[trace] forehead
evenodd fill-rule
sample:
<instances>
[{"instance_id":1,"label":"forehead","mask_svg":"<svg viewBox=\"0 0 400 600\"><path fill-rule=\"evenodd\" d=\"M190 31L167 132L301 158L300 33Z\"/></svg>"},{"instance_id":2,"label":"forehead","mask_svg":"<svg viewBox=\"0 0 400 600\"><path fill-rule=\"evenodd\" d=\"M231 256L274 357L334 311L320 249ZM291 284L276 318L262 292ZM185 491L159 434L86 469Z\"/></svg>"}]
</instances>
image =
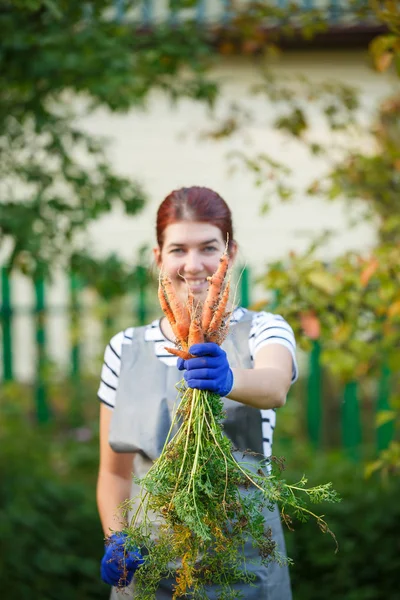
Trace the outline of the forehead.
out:
<instances>
[{"instance_id":1,"label":"forehead","mask_svg":"<svg viewBox=\"0 0 400 600\"><path fill-rule=\"evenodd\" d=\"M167 246L175 244L190 245L198 245L212 240L216 240L222 244L225 243L223 239L221 230L217 227L208 223L185 221L169 224L164 231L164 245Z\"/></svg>"}]
</instances>

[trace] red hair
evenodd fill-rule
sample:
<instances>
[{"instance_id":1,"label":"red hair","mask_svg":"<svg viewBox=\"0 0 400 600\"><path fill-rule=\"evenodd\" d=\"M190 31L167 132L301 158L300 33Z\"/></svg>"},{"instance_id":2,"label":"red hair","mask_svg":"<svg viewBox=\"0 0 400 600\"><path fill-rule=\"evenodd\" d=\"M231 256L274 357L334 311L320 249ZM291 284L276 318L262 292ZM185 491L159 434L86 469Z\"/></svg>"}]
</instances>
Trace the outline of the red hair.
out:
<instances>
[{"instance_id":1,"label":"red hair","mask_svg":"<svg viewBox=\"0 0 400 600\"><path fill-rule=\"evenodd\" d=\"M231 212L227 204L219 194L209 188L196 186L186 188L182 188L172 191L163 201L159 207L157 214L156 227L156 235L159 248L162 249L163 243L164 231L167 226L173 223L184 221L205 222L209 223L219 228L222 234L223 240L229 239L228 249L233 241L233 229Z\"/></svg>"}]
</instances>

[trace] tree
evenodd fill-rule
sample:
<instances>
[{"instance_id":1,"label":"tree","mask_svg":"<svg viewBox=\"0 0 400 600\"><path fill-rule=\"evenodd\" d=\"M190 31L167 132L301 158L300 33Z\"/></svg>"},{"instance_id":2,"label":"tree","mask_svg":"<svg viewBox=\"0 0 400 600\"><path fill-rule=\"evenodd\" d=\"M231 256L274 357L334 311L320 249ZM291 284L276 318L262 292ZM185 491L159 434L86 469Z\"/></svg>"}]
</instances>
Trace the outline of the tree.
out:
<instances>
[{"instance_id":1,"label":"tree","mask_svg":"<svg viewBox=\"0 0 400 600\"><path fill-rule=\"evenodd\" d=\"M317 10L307 12L292 4L285 8L278 8L267 2L253 1L245 9L238 3L231 1L228 25L199 27L181 19L178 27L165 23L152 28L141 28L129 17L131 9L138 6L138 0L124 1L124 20L118 13L116 0L102 0L86 3L46 0L0 0L0 22L2 33L0 53L0 248L9 268L19 268L29 274L44 272L62 260L67 263L76 245L77 233L83 231L89 222L110 211L119 202L128 214L134 215L144 204L145 194L139 184L116 173L108 162L102 141L79 127L77 118L99 106L120 112L144 103L150 90L159 87L175 99L183 96L212 103L217 93L217 87L207 76L208 61L215 52L225 54L235 49L248 54L256 53L264 46L273 49L281 34L289 37L299 24L302 37L309 38L327 28L322 12ZM197 0L170 0L171 13L195 6ZM272 33L263 26L271 18L281 21L280 34Z\"/></svg>"},{"instance_id":2,"label":"tree","mask_svg":"<svg viewBox=\"0 0 400 600\"><path fill-rule=\"evenodd\" d=\"M83 231L89 222L108 212L119 202L129 216L136 214L145 203L145 193L138 183L118 174L108 163L102 140L86 133L78 124L78 118L99 106L121 112L144 103L151 89L162 89L174 99L184 96L211 103L216 95L216 86L204 78L210 52L202 33L189 22L174 30L165 25L152 30L141 30L127 19L123 22L117 19L116 4L113 0L97 0L93 2L38 0L0 0L0 26L2 33L0 59L0 245L9 269L18 268L31 275L47 273L58 263L68 264L70 255L77 250L77 233ZM127 13L137 2L124 2Z\"/></svg>"}]
</instances>

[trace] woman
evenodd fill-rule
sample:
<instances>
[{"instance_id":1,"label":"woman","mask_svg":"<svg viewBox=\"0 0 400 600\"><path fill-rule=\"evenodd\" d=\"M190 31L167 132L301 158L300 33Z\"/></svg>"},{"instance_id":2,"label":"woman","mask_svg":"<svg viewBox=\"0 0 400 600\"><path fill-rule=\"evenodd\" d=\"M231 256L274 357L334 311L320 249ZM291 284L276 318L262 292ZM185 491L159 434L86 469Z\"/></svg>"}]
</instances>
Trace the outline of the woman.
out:
<instances>
[{"instance_id":1,"label":"woman","mask_svg":"<svg viewBox=\"0 0 400 600\"><path fill-rule=\"evenodd\" d=\"M183 361L165 351L165 346L171 346L175 337L167 320L163 317L142 328L129 328L115 335L106 348L98 396L101 402L100 415L100 462L97 491L98 508L105 536L110 536L101 565L102 579L114 587L110 598L124 597L120 585L134 585L133 574L142 561L139 553L129 552L122 570L124 536L118 534L124 524L119 507L127 498L134 497L138 490L132 485L131 476L133 470L140 476L145 473L162 448L168 428L161 429L155 417L167 397L168 410L173 410L168 396L176 393L174 385L182 376L181 369L189 387L213 390L223 397L227 415L223 428L236 447L271 455L273 430L275 426L275 409L284 405L288 390L297 377L293 330L281 316L263 312L253 313L239 306L233 312L229 331L227 351L210 352L211 344L201 344L194 359ZM234 263L238 247L233 235L231 213L225 201L215 192L207 188L191 187L174 191L162 202L158 210L156 228L157 246L154 250L155 263L169 275L181 301L186 301L188 285L197 300L205 300L208 284L207 279L216 269L228 239L230 266ZM256 586L247 589L239 586L246 599L291 600L291 593L288 569L273 563L267 567L253 564L252 568L256 577ZM265 515L281 552L285 552L279 514L277 510ZM132 415L124 414L119 426L113 424L112 416L115 405L122 407L128 397ZM160 584L157 599L171 599L174 581L167 579ZM124 443L117 427L128 427L128 446ZM148 368L149 372L144 380L152 383L142 387L143 373ZM217 598L217 589L209 590L208 598ZM132 348L136 358L132 360Z\"/></svg>"}]
</instances>

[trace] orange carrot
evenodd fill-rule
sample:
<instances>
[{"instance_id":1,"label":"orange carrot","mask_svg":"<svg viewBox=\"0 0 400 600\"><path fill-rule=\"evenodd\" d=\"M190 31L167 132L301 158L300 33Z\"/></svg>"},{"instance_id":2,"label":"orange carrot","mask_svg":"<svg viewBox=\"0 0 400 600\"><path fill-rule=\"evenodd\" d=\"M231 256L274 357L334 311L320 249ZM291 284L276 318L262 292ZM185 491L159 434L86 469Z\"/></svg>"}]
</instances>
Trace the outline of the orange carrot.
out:
<instances>
[{"instance_id":1,"label":"orange carrot","mask_svg":"<svg viewBox=\"0 0 400 600\"><path fill-rule=\"evenodd\" d=\"M227 336L229 331L229 322L226 320L224 320L219 329L216 330L206 336L206 341L215 343L219 345L221 345Z\"/></svg>"},{"instance_id":2,"label":"orange carrot","mask_svg":"<svg viewBox=\"0 0 400 600\"><path fill-rule=\"evenodd\" d=\"M159 286L158 289L158 297L160 304L162 310L170 323L171 324L175 322L175 319L173 313L169 304L165 296L164 289L160 280Z\"/></svg>"},{"instance_id":3,"label":"orange carrot","mask_svg":"<svg viewBox=\"0 0 400 600\"><path fill-rule=\"evenodd\" d=\"M203 343L204 341L204 334L201 325L199 316L195 316L190 323L188 341L188 349L194 344Z\"/></svg>"},{"instance_id":4,"label":"orange carrot","mask_svg":"<svg viewBox=\"0 0 400 600\"><path fill-rule=\"evenodd\" d=\"M174 287L171 281L168 277L164 275L161 280L164 290L165 295L173 314L175 322L180 324L183 327L187 328L187 334L183 337L186 337L188 333L190 320L189 313L186 307L182 305L178 298Z\"/></svg>"},{"instance_id":5,"label":"orange carrot","mask_svg":"<svg viewBox=\"0 0 400 600\"><path fill-rule=\"evenodd\" d=\"M181 346L183 350L187 350L188 345L187 347L188 328L178 323L172 323L171 327L176 338L176 342Z\"/></svg>"},{"instance_id":6,"label":"orange carrot","mask_svg":"<svg viewBox=\"0 0 400 600\"><path fill-rule=\"evenodd\" d=\"M225 277L229 264L229 256L227 252L227 250L225 250L223 255L221 256L219 265L217 269L213 275L212 275L211 279L213 283L219 284L219 286L222 286Z\"/></svg>"},{"instance_id":7,"label":"orange carrot","mask_svg":"<svg viewBox=\"0 0 400 600\"><path fill-rule=\"evenodd\" d=\"M187 348L187 340L189 329L190 316L187 308L182 305L177 297L176 292L169 278L165 275L160 278L160 285L159 298L161 306L170 324L176 338L177 343L181 345L185 351Z\"/></svg>"},{"instance_id":8,"label":"orange carrot","mask_svg":"<svg viewBox=\"0 0 400 600\"><path fill-rule=\"evenodd\" d=\"M190 318L190 320L193 316L195 311L195 302L194 295L189 286L188 287L188 295L187 306Z\"/></svg>"},{"instance_id":9,"label":"orange carrot","mask_svg":"<svg viewBox=\"0 0 400 600\"><path fill-rule=\"evenodd\" d=\"M223 320L225 316L227 304L229 299L230 286L230 282L228 281L223 292L219 303L214 313L207 331L208 335L219 330L222 324Z\"/></svg>"},{"instance_id":10,"label":"orange carrot","mask_svg":"<svg viewBox=\"0 0 400 600\"><path fill-rule=\"evenodd\" d=\"M192 358L192 355L188 352L184 350L180 350L175 348L167 347L165 347L165 350L172 354L177 356L185 360Z\"/></svg>"},{"instance_id":11,"label":"orange carrot","mask_svg":"<svg viewBox=\"0 0 400 600\"><path fill-rule=\"evenodd\" d=\"M158 290L158 296L160 303L162 309L167 319L170 324L176 339L176 343L180 344L185 351L187 348L187 342L188 328L180 323L175 322L173 313L169 304L165 296L164 289L161 281Z\"/></svg>"},{"instance_id":12,"label":"orange carrot","mask_svg":"<svg viewBox=\"0 0 400 600\"><path fill-rule=\"evenodd\" d=\"M212 318L220 297L220 294L223 283L229 264L229 257L226 250L222 256L221 256L219 265L216 271L209 279L210 284L208 290L207 296L203 306L202 323L202 327L203 331L207 331L211 322Z\"/></svg>"}]
</instances>

